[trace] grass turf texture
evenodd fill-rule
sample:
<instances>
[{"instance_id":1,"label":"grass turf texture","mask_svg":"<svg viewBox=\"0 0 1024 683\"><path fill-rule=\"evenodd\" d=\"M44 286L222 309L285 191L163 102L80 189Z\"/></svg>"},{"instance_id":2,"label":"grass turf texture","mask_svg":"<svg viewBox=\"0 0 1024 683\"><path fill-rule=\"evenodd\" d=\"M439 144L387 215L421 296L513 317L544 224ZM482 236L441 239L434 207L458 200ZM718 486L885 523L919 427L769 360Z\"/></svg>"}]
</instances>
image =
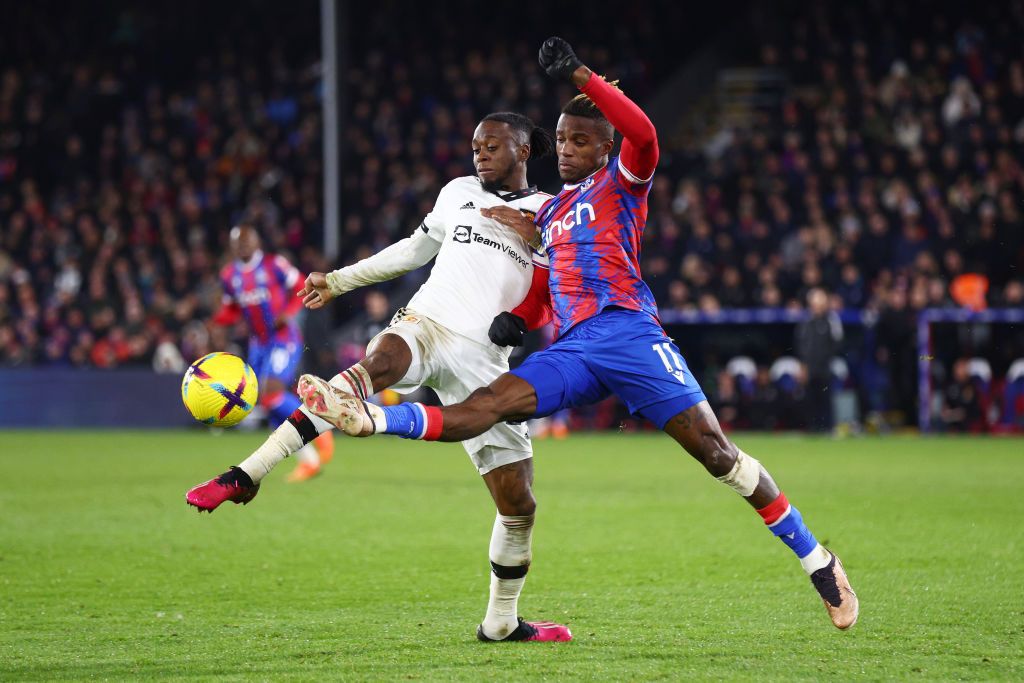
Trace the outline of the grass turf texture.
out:
<instances>
[{"instance_id":1,"label":"grass turf texture","mask_svg":"<svg viewBox=\"0 0 1024 683\"><path fill-rule=\"evenodd\" d=\"M269 476L255 502L200 516L184 505L184 490L243 458L263 438L257 434L195 432L0 432L0 678L21 680L98 678L371 679L531 680L536 679L821 678L1024 679L1024 533L1020 492L1024 485L1024 441L901 437L842 441L739 435L736 441L771 469L816 534L842 555L862 602L861 621L849 633L836 631L792 554L766 531L756 514L661 435L574 436L567 442L539 442L536 490L540 503L533 565L520 606L524 617L568 622L577 640L570 644L481 644L473 636L487 601L487 544L494 513L485 489L458 445L412 443L390 438L343 440L325 476L304 485L284 485L290 461Z\"/></svg>"}]
</instances>

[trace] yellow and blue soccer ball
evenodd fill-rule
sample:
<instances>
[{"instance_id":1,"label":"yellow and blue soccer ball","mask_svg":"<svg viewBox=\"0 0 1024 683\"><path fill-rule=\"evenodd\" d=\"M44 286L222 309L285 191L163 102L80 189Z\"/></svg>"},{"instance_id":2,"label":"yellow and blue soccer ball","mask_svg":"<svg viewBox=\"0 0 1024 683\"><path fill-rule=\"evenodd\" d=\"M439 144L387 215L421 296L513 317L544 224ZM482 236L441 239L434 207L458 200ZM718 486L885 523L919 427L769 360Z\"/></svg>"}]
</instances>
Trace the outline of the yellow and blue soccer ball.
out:
<instances>
[{"instance_id":1,"label":"yellow and blue soccer ball","mask_svg":"<svg viewBox=\"0 0 1024 683\"><path fill-rule=\"evenodd\" d=\"M224 352L215 352L196 360L188 369L184 376L181 387L182 399L190 414L198 421L210 426L227 427L236 425L251 412L258 398L258 385L256 376L251 367L239 357Z\"/></svg>"}]
</instances>

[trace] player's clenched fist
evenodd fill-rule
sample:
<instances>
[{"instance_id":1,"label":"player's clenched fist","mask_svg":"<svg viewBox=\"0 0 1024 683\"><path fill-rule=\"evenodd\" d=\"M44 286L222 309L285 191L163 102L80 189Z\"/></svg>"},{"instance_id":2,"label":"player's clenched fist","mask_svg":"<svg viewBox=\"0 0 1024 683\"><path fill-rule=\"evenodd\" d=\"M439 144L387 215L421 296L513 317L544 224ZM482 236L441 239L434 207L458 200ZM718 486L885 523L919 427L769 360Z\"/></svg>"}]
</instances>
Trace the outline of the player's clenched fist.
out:
<instances>
[{"instance_id":1,"label":"player's clenched fist","mask_svg":"<svg viewBox=\"0 0 1024 683\"><path fill-rule=\"evenodd\" d=\"M335 297L328 283L326 274L321 272L312 272L307 277L305 281L304 287L297 295L303 297L303 304L310 309L319 309Z\"/></svg>"},{"instance_id":2,"label":"player's clenched fist","mask_svg":"<svg viewBox=\"0 0 1024 683\"><path fill-rule=\"evenodd\" d=\"M493 319L488 331L488 337L496 346L523 346L523 338L528 330L526 322L519 316L507 311L499 314Z\"/></svg>"},{"instance_id":3,"label":"player's clenched fist","mask_svg":"<svg viewBox=\"0 0 1024 683\"><path fill-rule=\"evenodd\" d=\"M549 76L566 81L572 81L574 72L584 64L577 57L569 43L560 37L554 36L544 41L539 52L539 63Z\"/></svg>"}]
</instances>

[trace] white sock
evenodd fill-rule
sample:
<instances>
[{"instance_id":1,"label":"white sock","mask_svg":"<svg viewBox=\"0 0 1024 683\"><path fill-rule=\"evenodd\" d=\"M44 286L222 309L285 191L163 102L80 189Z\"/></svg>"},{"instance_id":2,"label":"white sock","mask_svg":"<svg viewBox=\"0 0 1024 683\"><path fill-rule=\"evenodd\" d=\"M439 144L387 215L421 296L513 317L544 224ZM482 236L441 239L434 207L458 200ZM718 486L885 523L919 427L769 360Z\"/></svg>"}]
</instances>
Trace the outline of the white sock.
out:
<instances>
[{"instance_id":1,"label":"white sock","mask_svg":"<svg viewBox=\"0 0 1024 683\"><path fill-rule=\"evenodd\" d=\"M366 401L375 393L369 373L357 362L349 368L334 376L328 383L333 386L343 391ZM374 423L376 432L384 433L387 426L385 414L380 408L372 403L366 402L370 418Z\"/></svg>"},{"instance_id":2,"label":"white sock","mask_svg":"<svg viewBox=\"0 0 1024 683\"><path fill-rule=\"evenodd\" d=\"M298 431L289 421L285 421L272 433L264 443L245 460L238 467L247 473L255 484L263 478L278 464L289 455L304 448L304 444ZM334 428L331 424L319 417L311 414L303 405L298 409L303 412L320 434ZM314 450L313 454L314 462L318 462L318 456ZM305 446L312 450L312 446Z\"/></svg>"},{"instance_id":3,"label":"white sock","mask_svg":"<svg viewBox=\"0 0 1024 683\"><path fill-rule=\"evenodd\" d=\"M255 484L266 476L274 467L291 454L299 451L298 459L319 464L319 456L311 445L303 444L301 437L293 425L285 420L257 450L238 466L249 475ZM347 392L365 398L366 389L372 392L372 385L369 374L361 365L357 363L334 377L329 383ZM318 435L334 428L330 423L308 411L303 404L299 409L304 413L316 430Z\"/></svg>"},{"instance_id":4,"label":"white sock","mask_svg":"<svg viewBox=\"0 0 1024 683\"><path fill-rule=\"evenodd\" d=\"M490 595L486 613L482 626L485 636L497 640L503 639L518 626L518 599L525 582L525 573L532 558L531 545L534 516L508 516L497 514L492 533L489 555L492 565L515 570L522 570L522 576L515 578L501 578L492 570L490 585Z\"/></svg>"},{"instance_id":5,"label":"white sock","mask_svg":"<svg viewBox=\"0 0 1024 683\"><path fill-rule=\"evenodd\" d=\"M831 553L819 543L809 554L799 560L803 568L808 575L828 565L831 560Z\"/></svg>"},{"instance_id":6,"label":"white sock","mask_svg":"<svg viewBox=\"0 0 1024 683\"><path fill-rule=\"evenodd\" d=\"M365 400L373 395L374 391L369 373L362 367L360 363L357 363L337 374L328 382L330 385L340 389L345 392Z\"/></svg>"},{"instance_id":7,"label":"white sock","mask_svg":"<svg viewBox=\"0 0 1024 683\"><path fill-rule=\"evenodd\" d=\"M367 409L367 413L374 424L374 429L376 433L386 433L387 427L387 418L383 409L375 404L367 402L365 405Z\"/></svg>"}]
</instances>

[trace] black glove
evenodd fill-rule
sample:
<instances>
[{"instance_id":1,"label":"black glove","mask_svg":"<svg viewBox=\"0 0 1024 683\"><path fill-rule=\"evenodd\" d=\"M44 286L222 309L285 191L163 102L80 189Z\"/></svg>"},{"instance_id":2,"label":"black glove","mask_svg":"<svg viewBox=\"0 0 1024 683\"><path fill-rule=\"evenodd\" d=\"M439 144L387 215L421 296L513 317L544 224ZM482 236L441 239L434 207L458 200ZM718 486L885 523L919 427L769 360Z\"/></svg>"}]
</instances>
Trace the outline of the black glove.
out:
<instances>
[{"instance_id":1,"label":"black glove","mask_svg":"<svg viewBox=\"0 0 1024 683\"><path fill-rule=\"evenodd\" d=\"M493 319L488 331L488 338L495 344L499 346L522 346L523 338L527 330L527 325L522 318L510 312L502 312Z\"/></svg>"},{"instance_id":2,"label":"black glove","mask_svg":"<svg viewBox=\"0 0 1024 683\"><path fill-rule=\"evenodd\" d=\"M540 65L550 77L571 82L572 76L576 69L584 65L577 57L569 43L560 37L549 37L541 46L538 57Z\"/></svg>"}]
</instances>

